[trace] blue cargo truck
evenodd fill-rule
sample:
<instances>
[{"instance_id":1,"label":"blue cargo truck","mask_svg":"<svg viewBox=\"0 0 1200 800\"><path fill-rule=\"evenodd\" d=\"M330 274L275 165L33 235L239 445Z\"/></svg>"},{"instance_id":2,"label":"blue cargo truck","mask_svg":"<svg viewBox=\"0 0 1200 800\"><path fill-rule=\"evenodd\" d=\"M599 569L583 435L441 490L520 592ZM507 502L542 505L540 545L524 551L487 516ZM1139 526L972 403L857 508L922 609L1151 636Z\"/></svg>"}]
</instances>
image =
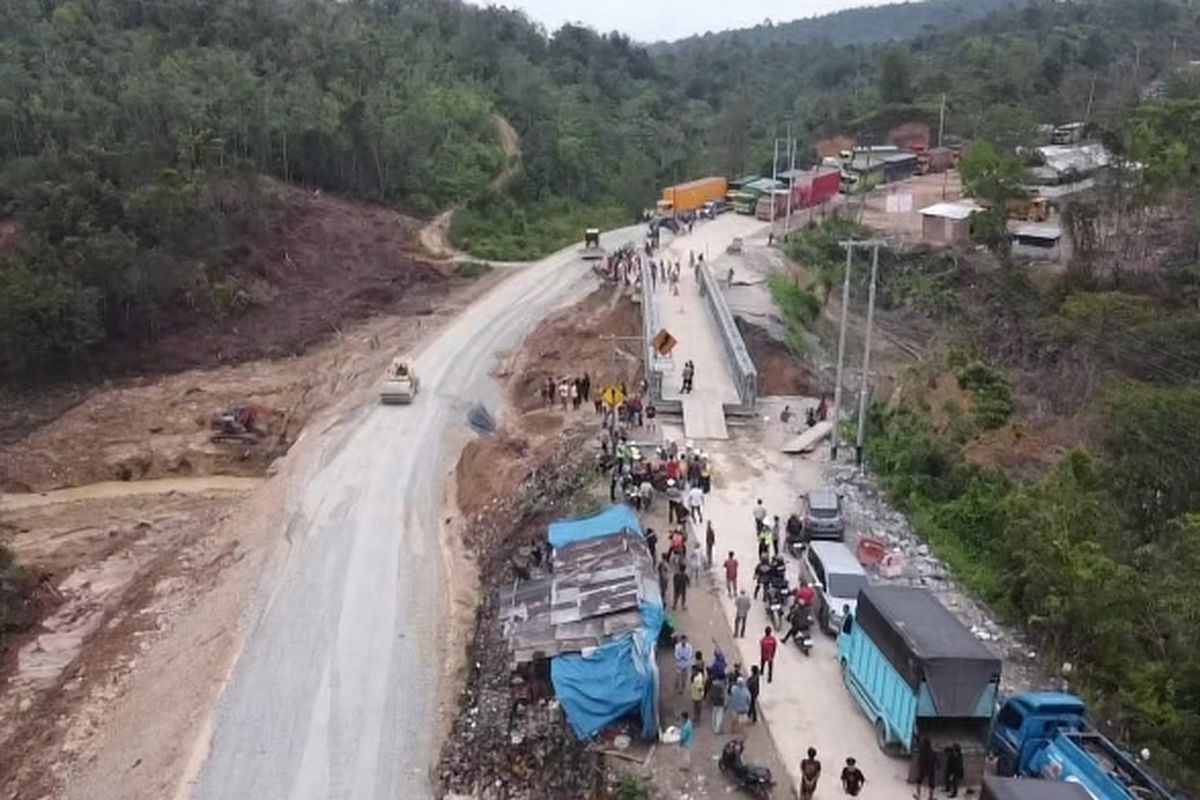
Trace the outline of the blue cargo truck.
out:
<instances>
[{"instance_id":1,"label":"blue cargo truck","mask_svg":"<svg viewBox=\"0 0 1200 800\"><path fill-rule=\"evenodd\" d=\"M992 728L991 749L996 758L997 772L1004 777L1013 775L1076 784L1085 788L1091 800L1173 800L1170 792L1129 754L1092 727L1088 721L1085 703L1078 696L1061 692L1040 691L1018 694L1006 700L997 714Z\"/></svg>"},{"instance_id":2,"label":"blue cargo truck","mask_svg":"<svg viewBox=\"0 0 1200 800\"><path fill-rule=\"evenodd\" d=\"M1074 784L1045 780L1008 778L985 774L979 800L1095 800L1081 787Z\"/></svg>"},{"instance_id":3,"label":"blue cargo truck","mask_svg":"<svg viewBox=\"0 0 1200 800\"><path fill-rule=\"evenodd\" d=\"M860 592L855 610L842 625L836 644L846 686L875 727L878 743L887 753L914 755L920 737L929 737L938 753L952 743L963 748L965 767L964 785L977 785L981 779L987 750L987 735L999 693L1001 661L928 591L912 587L870 586Z\"/></svg>"}]
</instances>

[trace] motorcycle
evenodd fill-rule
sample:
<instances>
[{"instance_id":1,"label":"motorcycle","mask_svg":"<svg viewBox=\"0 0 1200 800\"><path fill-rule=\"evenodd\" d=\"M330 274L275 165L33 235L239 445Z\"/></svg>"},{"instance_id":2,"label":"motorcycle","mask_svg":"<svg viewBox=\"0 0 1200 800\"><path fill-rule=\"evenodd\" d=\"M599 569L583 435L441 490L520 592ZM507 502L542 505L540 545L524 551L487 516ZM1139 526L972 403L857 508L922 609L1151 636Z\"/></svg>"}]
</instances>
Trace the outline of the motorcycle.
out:
<instances>
[{"instance_id":1,"label":"motorcycle","mask_svg":"<svg viewBox=\"0 0 1200 800\"><path fill-rule=\"evenodd\" d=\"M733 777L741 788L763 800L769 800L773 781L771 771L765 767L745 763L743 757L744 741L735 739L726 743L722 751L718 764L720 771Z\"/></svg>"},{"instance_id":2,"label":"motorcycle","mask_svg":"<svg viewBox=\"0 0 1200 800\"><path fill-rule=\"evenodd\" d=\"M786 594L786 586L782 587L777 584L768 584L764 597L768 617L772 627L776 630L780 629L784 617L783 612Z\"/></svg>"},{"instance_id":3,"label":"motorcycle","mask_svg":"<svg viewBox=\"0 0 1200 800\"><path fill-rule=\"evenodd\" d=\"M806 657L810 655L813 644L811 635L812 621L811 615L804 606L794 610L790 622L795 629L795 634L791 636L797 646Z\"/></svg>"}]
</instances>

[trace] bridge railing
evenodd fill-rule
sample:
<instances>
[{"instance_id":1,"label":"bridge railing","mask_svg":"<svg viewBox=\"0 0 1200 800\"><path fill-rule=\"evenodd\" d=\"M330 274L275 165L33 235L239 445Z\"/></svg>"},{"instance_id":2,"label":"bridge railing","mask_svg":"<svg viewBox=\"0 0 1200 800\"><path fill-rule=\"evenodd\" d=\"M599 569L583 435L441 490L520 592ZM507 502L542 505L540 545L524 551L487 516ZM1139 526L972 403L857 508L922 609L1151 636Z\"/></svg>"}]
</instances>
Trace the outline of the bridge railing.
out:
<instances>
[{"instance_id":1,"label":"bridge railing","mask_svg":"<svg viewBox=\"0 0 1200 800\"><path fill-rule=\"evenodd\" d=\"M757 371L718 282L707 262L700 262L699 267L700 279L704 291L705 303L717 326L736 386L739 399L738 407L727 410L746 412L754 412L757 398Z\"/></svg>"}]
</instances>

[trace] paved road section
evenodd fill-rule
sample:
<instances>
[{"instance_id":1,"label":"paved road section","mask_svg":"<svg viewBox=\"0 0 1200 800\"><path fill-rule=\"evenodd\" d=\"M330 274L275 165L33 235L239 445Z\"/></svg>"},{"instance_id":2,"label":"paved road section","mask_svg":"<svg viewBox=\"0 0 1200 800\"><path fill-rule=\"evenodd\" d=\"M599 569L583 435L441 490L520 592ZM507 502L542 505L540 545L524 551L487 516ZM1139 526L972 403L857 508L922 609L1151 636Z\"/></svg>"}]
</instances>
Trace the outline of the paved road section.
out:
<instances>
[{"instance_id":1,"label":"paved road section","mask_svg":"<svg viewBox=\"0 0 1200 800\"><path fill-rule=\"evenodd\" d=\"M723 404L739 402L736 386L717 326L705 304L693 271L689 266L689 254L703 255L710 263L722 255L734 237L746 237L762 229L764 224L752 218L728 213L714 221L698 223L692 234L668 238L658 256L681 263L681 275L678 295L673 294L668 284L660 281L656 291L661 325L680 342L672 353L673 371L664 377L663 396L667 399L687 400L684 405L684 430L689 439L728 439L724 423ZM681 376L684 363L692 359L696 368L693 392L685 396L681 390Z\"/></svg>"},{"instance_id":2,"label":"paved road section","mask_svg":"<svg viewBox=\"0 0 1200 800\"><path fill-rule=\"evenodd\" d=\"M431 797L429 767L436 754L435 719L443 646L439 624L447 604L439 531L444 477L458 455L467 410L482 399L495 409L503 396L489 375L499 351L516 346L536 323L556 307L580 298L595 285L576 247L515 272L423 347L414 361L422 388L412 406L379 406L374 399L327 434L339 438L294 486L286 538L287 562L255 621L215 714L210 751L192 795L201 800L393 800ZM639 235L634 228L606 234L603 244L612 248Z\"/></svg>"}]
</instances>

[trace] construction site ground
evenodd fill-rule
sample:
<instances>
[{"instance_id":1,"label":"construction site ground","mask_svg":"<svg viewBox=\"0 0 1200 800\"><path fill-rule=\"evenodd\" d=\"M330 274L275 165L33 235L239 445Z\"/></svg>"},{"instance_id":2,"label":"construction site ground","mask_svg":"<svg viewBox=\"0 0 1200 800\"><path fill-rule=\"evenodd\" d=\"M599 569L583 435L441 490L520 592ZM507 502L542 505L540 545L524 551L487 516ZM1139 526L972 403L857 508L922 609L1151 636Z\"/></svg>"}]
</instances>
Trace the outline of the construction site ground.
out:
<instances>
[{"instance_id":1,"label":"construction site ground","mask_svg":"<svg viewBox=\"0 0 1200 800\"><path fill-rule=\"evenodd\" d=\"M427 265L412 239L417 224L385 210L277 186L278 214L245 262L272 273L283 286L267 303L249 309L228 329L193 328L170 333L156 347L175 348L172 362L119 360L114 369L169 370L173 374L112 379L104 383L6 394L0 444L0 535L37 582L34 601L38 624L27 634L9 637L3 657L5 709L23 712L0 714L2 796L33 797L52 793L95 757L97 732L150 644L171 631L172 619L202 602L235 623L274 540L271 524L281 502L278 487L252 492L299 438L313 415L335 414L366 402L390 358L405 352L499 282L499 273L468 280ZM250 401L271 408L268 435L249 443L212 441L211 415ZM193 693L190 668L153 702L200 710L177 698ZM233 641L234 623L204 649L221 655L220 640ZM206 653L193 655L196 676L205 675ZM162 732L154 723L136 726L148 738ZM266 360L239 360L273 351L286 354ZM227 336L243 342L242 348L226 349ZM153 773L157 765L147 762L137 777ZM143 796L163 797L160 785ZM123 736L109 739L119 753ZM193 362L206 367L178 371Z\"/></svg>"},{"instance_id":2,"label":"construction site ground","mask_svg":"<svg viewBox=\"0 0 1200 800\"><path fill-rule=\"evenodd\" d=\"M206 659L234 637L238 615L276 538L270 526L282 503L279 486L261 486L315 414L329 424L329 412L367 402L390 358L455 316L496 281L489 276L446 292L434 314L385 316L358 324L300 356L120 381L92 390L62 415L0 449L0 485L10 493L0 497L0 535L37 579L36 600L40 621L30 633L14 637L4 653L5 688L0 716L0 773L4 797L56 796L67 778L95 756L95 736L152 642L166 637L175 621L198 603L224 609L221 617L234 623L196 650L158 656L155 667L173 674L171 689L154 701L193 709L194 680L204 680ZM209 418L215 412L249 400L275 408L270 436L251 444L212 442ZM162 733L155 720L167 716L144 708L136 730L149 737ZM117 735L109 740L116 749L129 745L127 768L138 760L138 737ZM147 763L135 771L150 774L158 765ZM189 667L166 665L181 657ZM161 785L144 796L163 796Z\"/></svg>"}]
</instances>

